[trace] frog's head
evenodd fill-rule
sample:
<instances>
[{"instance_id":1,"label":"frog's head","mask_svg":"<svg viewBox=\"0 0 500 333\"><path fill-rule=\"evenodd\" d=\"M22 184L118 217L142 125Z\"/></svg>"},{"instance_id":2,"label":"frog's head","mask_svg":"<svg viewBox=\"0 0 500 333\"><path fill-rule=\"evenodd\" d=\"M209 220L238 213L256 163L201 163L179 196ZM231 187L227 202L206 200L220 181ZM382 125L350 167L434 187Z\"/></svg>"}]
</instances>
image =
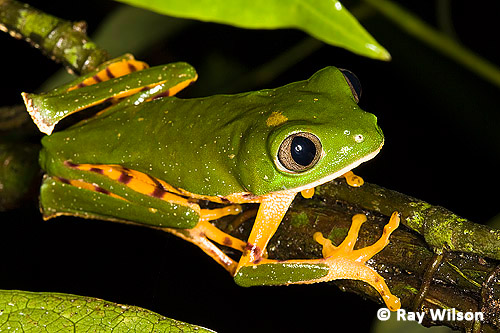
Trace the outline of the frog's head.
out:
<instances>
[{"instance_id":1,"label":"frog's head","mask_svg":"<svg viewBox=\"0 0 500 333\"><path fill-rule=\"evenodd\" d=\"M313 75L309 80L298 82L280 88L259 92L269 98L268 108L264 111L265 117L253 126L249 135L244 137L240 160L245 164L240 166L240 178L244 186L251 192L257 195L292 189L299 191L317 186L338 177L362 163L374 157L380 150L385 140L374 115L361 110L357 104L360 93L360 85L355 76L350 72L332 67L327 67Z\"/></svg>"}]
</instances>

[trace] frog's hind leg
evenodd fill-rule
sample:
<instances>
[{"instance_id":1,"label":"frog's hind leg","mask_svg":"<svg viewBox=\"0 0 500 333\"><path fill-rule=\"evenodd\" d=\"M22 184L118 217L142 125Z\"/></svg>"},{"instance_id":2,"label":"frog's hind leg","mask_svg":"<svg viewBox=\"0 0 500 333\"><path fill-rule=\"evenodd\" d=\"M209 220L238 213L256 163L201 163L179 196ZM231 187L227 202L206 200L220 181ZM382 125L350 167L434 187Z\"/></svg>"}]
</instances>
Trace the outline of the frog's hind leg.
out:
<instances>
[{"instance_id":1,"label":"frog's hind leg","mask_svg":"<svg viewBox=\"0 0 500 333\"><path fill-rule=\"evenodd\" d=\"M229 247L239 251L243 252L247 243L222 231L208 221L213 220L229 215L235 215L241 213L241 208L238 204L225 207L214 209L202 209L201 212L200 222L194 228L188 229L179 229L165 228L164 230L192 243L196 245L233 275L236 271L237 263L220 249L215 243Z\"/></svg>"}]
</instances>

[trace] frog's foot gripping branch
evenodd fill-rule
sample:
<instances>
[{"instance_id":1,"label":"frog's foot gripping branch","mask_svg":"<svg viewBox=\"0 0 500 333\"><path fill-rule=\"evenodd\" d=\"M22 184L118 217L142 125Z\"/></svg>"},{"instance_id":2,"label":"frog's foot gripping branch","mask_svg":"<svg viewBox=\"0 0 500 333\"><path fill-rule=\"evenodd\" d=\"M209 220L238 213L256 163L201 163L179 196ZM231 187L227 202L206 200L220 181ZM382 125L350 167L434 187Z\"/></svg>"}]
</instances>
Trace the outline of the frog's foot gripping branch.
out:
<instances>
[{"instance_id":1,"label":"frog's foot gripping branch","mask_svg":"<svg viewBox=\"0 0 500 333\"><path fill-rule=\"evenodd\" d=\"M281 202L285 205L293 199L293 195L284 196L276 201L276 198L261 203L258 216L248 242L247 248L240 261L235 278L236 282L242 286L271 285L306 284L331 281L337 279L350 279L363 281L374 287L379 293L389 309L394 311L400 308L400 300L391 293L384 280L374 269L365 265L365 263L388 244L390 234L398 227L400 219L398 213L394 213L386 226L380 239L372 245L361 249L353 250L359 230L366 217L360 214L354 216L352 225L344 241L337 247L318 233L314 235L315 240L322 245L324 258L307 260L288 260L284 261L264 259L261 254L282 218L278 214L271 218L263 216L272 202Z\"/></svg>"},{"instance_id":2,"label":"frog's foot gripping branch","mask_svg":"<svg viewBox=\"0 0 500 333\"><path fill-rule=\"evenodd\" d=\"M315 240L323 246L323 253L325 264L329 267L328 274L316 280L306 281L301 283L311 283L335 280L336 279L350 279L363 281L374 287L379 293L390 310L394 311L400 308L400 302L398 298L391 293L383 278L372 268L365 265L366 262L388 245L391 233L399 226L400 218L398 213L394 212L391 217L389 222L384 228L382 236L373 244L364 248L356 250L353 249L361 226L366 220L366 216L362 214L355 215L352 219L352 224L347 236L341 244L337 247L333 245L329 239L325 239L319 231L313 236Z\"/></svg>"}]
</instances>

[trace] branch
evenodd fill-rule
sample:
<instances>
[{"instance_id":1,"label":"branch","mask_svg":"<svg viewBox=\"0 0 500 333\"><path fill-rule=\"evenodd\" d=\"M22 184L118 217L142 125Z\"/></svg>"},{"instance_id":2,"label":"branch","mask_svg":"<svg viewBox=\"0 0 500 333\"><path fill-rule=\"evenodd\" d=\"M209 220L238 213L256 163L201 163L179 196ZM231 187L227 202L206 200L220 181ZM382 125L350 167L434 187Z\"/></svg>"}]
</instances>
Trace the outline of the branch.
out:
<instances>
[{"instance_id":1,"label":"branch","mask_svg":"<svg viewBox=\"0 0 500 333\"><path fill-rule=\"evenodd\" d=\"M26 4L20 3L14 0L0 0L0 30L7 32L13 37L25 40L35 47L40 49L53 60L63 63L69 71L82 74L93 71L95 67L107 60L109 56L106 50L101 49L91 41L86 34L86 22L70 22L45 13Z\"/></svg>"},{"instance_id":2,"label":"branch","mask_svg":"<svg viewBox=\"0 0 500 333\"><path fill-rule=\"evenodd\" d=\"M423 236L428 245L438 252L446 250L463 252L500 260L500 230L493 229L469 221L440 206L434 206L424 201L372 184L366 184L359 188L355 188L348 186L338 186L339 181L335 181L320 189L336 199L350 202L370 210L389 216L394 211L399 211L403 216L403 223Z\"/></svg>"}]
</instances>

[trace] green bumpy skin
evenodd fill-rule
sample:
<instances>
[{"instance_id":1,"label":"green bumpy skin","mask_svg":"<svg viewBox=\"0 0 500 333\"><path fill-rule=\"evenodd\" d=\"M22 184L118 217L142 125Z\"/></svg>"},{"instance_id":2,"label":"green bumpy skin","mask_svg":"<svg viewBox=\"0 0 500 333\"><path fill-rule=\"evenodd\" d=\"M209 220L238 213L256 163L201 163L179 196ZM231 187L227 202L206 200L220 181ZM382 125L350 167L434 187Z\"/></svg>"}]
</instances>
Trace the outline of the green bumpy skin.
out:
<instances>
[{"instance_id":1,"label":"green bumpy skin","mask_svg":"<svg viewBox=\"0 0 500 333\"><path fill-rule=\"evenodd\" d=\"M313 75L310 79L294 83L278 88L232 95L219 95L202 98L182 99L175 97L166 97L137 105L118 104L99 116L43 138L40 162L47 174L72 179L86 179L89 175L66 167L63 162L99 164L116 164L146 173L171 185L199 195L222 196L245 192L258 195L300 187L323 179L361 160L366 156L379 150L383 142L383 135L376 122L375 116L360 109L344 76L337 68L327 67ZM291 173L280 169L276 156L282 141L290 135L299 132L311 132L321 140L323 156L313 168L301 173Z\"/></svg>"}]
</instances>

